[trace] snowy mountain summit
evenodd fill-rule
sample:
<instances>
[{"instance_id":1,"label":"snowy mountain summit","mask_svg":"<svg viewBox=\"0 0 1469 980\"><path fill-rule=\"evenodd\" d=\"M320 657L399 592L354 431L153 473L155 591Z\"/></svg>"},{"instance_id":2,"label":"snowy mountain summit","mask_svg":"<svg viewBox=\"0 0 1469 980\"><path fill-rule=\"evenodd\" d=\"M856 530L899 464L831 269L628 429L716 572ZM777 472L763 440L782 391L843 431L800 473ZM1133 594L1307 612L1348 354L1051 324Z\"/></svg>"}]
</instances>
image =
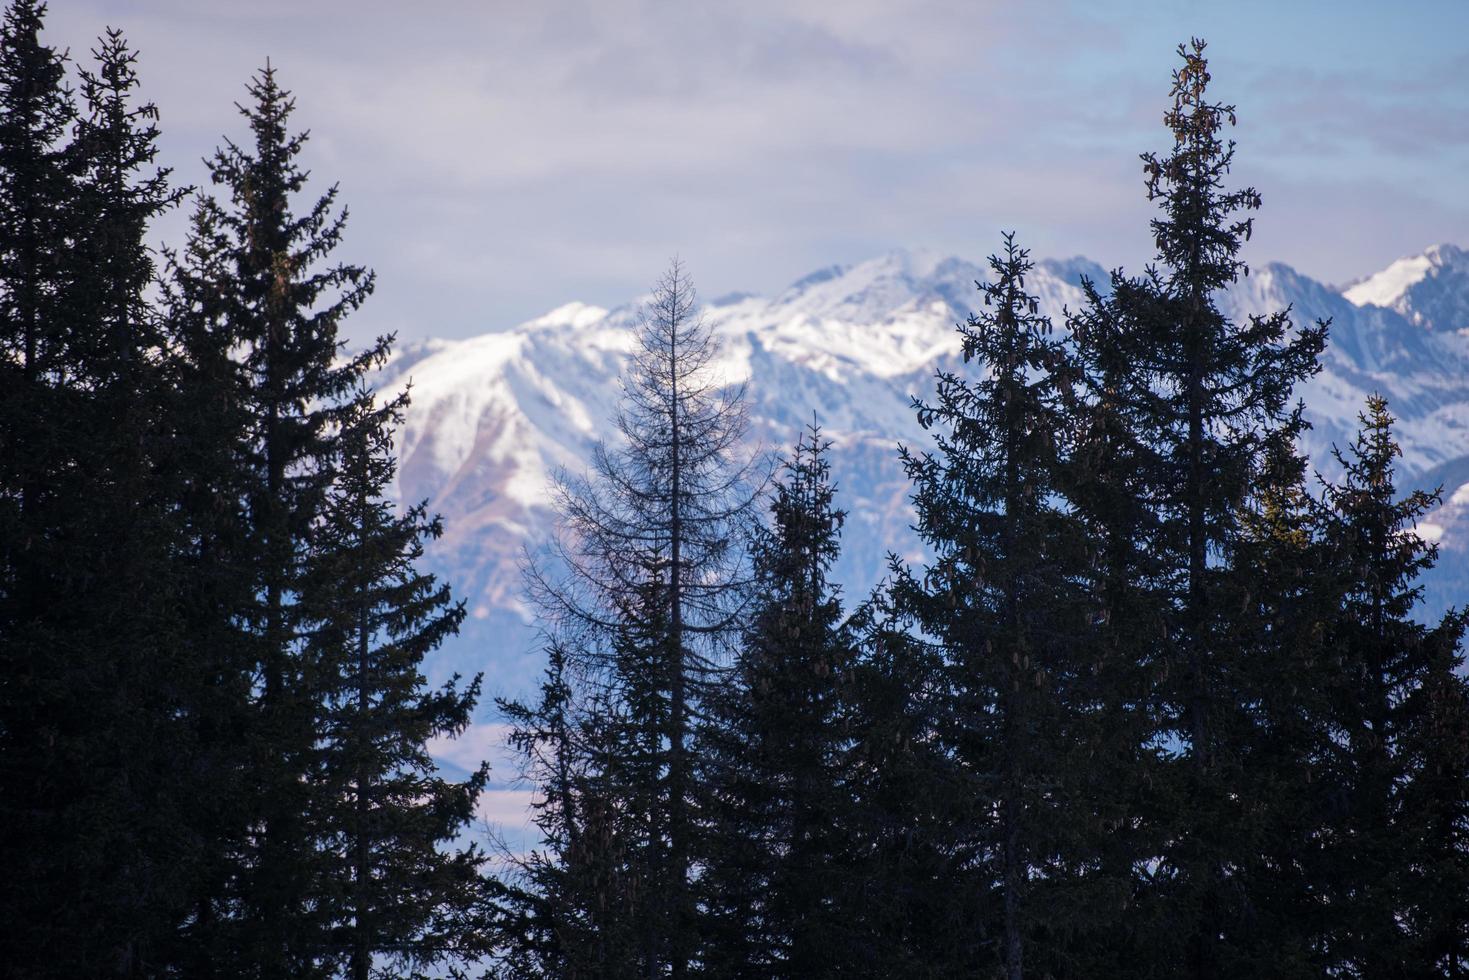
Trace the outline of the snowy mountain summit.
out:
<instances>
[{"instance_id":1,"label":"snowy mountain summit","mask_svg":"<svg viewBox=\"0 0 1469 980\"><path fill-rule=\"evenodd\" d=\"M1441 244L1429 248L1422 253L1395 261L1384 270L1348 286L1342 294L1356 306L1372 305L1393 310L1415 325L1429 329L1463 329L1469 326L1469 252L1451 244Z\"/></svg>"},{"instance_id":2,"label":"snowy mountain summit","mask_svg":"<svg viewBox=\"0 0 1469 980\"><path fill-rule=\"evenodd\" d=\"M637 301L612 310L572 302L527 323L462 341L429 341L400 350L379 380L386 387L412 382L413 399L400 440L399 492L404 500L426 499L446 519L447 533L430 551L430 563L469 603L472 615L464 635L433 664L435 674L488 668L494 687L520 690L539 670L539 659L523 655L535 640L520 600L519 561L551 528L546 483L558 466L580 471L597 439L611 438L619 375L639 316ZM968 259L896 250L866 263L826 268L803 277L772 299L740 294L707 302L704 313L724 343L721 370L731 383L748 381L754 439L773 451L789 444L814 417L835 443L833 462L841 505L849 511L839 578L856 598L881 578L887 553L913 554L907 484L897 459L896 445L928 446L912 410L912 398L929 394L935 369L960 367L955 326L980 301L975 282L987 278L988 269ZM1291 307L1299 321L1331 319L1331 338L1321 373L1301 391L1314 426L1307 445L1315 465L1332 475L1329 447L1349 442L1368 394L1378 390L1388 396L1404 452L1399 483L1404 487L1445 485L1444 503L1420 529L1444 550L1428 592L1433 609L1469 600L1469 308L1469 251L1440 244L1338 291L1276 263L1257 268L1223 299L1236 318ZM1105 270L1086 259L1040 261L1026 284L1060 329L1065 307L1079 308L1083 275L1105 285Z\"/></svg>"}]
</instances>

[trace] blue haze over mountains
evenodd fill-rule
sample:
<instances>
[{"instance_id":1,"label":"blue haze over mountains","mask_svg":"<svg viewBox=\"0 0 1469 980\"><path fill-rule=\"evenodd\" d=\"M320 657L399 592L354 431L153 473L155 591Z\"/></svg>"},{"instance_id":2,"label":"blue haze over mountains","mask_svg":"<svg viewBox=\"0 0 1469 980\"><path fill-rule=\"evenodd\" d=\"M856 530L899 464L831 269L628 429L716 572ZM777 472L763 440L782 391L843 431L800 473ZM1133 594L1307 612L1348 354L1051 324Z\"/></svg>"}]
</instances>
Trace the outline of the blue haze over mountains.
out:
<instances>
[{"instance_id":1,"label":"blue haze over mountains","mask_svg":"<svg viewBox=\"0 0 1469 980\"><path fill-rule=\"evenodd\" d=\"M464 631L429 662L433 677L484 670L490 692L522 693L535 681L543 663L530 613L521 603L519 562L552 528L545 481L558 466L580 471L597 439L611 437L621 368L640 309L635 301L611 310L572 302L528 323L465 340L423 342L403 347L378 380L392 388L412 379L413 403L400 438L399 493L404 500L426 499L446 519L446 535L429 550L428 566L451 582L471 608ZM897 443L920 449L929 445L911 410L911 398L929 393L936 368L979 369L959 364L955 327L980 299L974 281L988 277L983 261L897 250L861 264L818 269L771 298L739 294L708 300L704 313L724 343L724 359L715 367L732 381L748 380L754 438L770 450L781 449L814 417L835 444L832 460L842 506L849 511L838 575L853 603L880 579L888 552L918 558ZM1399 488L1443 488L1443 504L1420 525L1419 533L1440 543L1440 564L1426 584L1425 616L1469 601L1469 252L1441 244L1345 287L1329 287L1278 263L1260 265L1221 300L1235 318L1291 307L1297 323L1328 317L1333 323L1322 372L1300 391L1313 426L1306 443L1314 467L1329 478L1338 473L1328 449L1349 443L1367 394L1377 390L1388 396L1403 450ZM1086 259L1041 260L1027 285L1060 330L1064 308L1081 306L1080 278L1106 283L1106 270Z\"/></svg>"}]
</instances>

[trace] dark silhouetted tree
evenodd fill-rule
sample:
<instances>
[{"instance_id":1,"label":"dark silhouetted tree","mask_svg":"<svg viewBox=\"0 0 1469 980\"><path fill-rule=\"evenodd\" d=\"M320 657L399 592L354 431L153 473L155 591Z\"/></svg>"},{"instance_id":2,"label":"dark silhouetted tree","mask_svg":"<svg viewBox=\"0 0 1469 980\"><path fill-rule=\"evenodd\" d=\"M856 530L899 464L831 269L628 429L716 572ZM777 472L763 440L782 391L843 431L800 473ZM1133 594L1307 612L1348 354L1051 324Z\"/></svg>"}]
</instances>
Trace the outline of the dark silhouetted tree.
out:
<instances>
[{"instance_id":1,"label":"dark silhouetted tree","mask_svg":"<svg viewBox=\"0 0 1469 980\"><path fill-rule=\"evenodd\" d=\"M1455 628L1462 638L1465 620L1462 613L1447 632L1441 626L1430 638L1438 642L1423 683L1405 710L1410 719L1402 744L1412 774L1401 795L1401 826L1414 858L1406 870L1407 901L1404 912L1411 939L1408 975L1461 978L1469 974L1469 832L1469 684L1463 676L1463 654L1446 643Z\"/></svg>"},{"instance_id":2,"label":"dark silhouetted tree","mask_svg":"<svg viewBox=\"0 0 1469 980\"><path fill-rule=\"evenodd\" d=\"M1451 611L1432 629L1411 619L1422 595L1418 577L1433 565L1438 549L1417 534L1416 523L1438 500L1422 491L1399 495L1393 469L1400 454L1385 398L1371 397L1354 444L1336 454L1345 476L1326 490L1323 534L1330 561L1325 578L1336 586L1337 612L1327 636L1335 684L1323 685L1332 697L1326 728L1334 751L1317 763L1317 776L1332 792L1325 822L1327 844L1320 891L1327 899L1329 966L1337 976L1443 976L1449 959L1464 957L1463 915L1459 916L1457 944L1443 945L1443 923L1464 905L1466 881L1463 724L1456 701L1462 686L1449 680L1463 663L1459 648L1466 626L1466 616Z\"/></svg>"},{"instance_id":3,"label":"dark silhouetted tree","mask_svg":"<svg viewBox=\"0 0 1469 980\"><path fill-rule=\"evenodd\" d=\"M9 658L0 710L0 765L8 871L3 908L16 946L4 953L8 968L20 976L153 975L163 971L196 865L188 849L187 800L197 791L187 718L198 708L198 679L176 609L181 533L170 445L171 351L147 292L155 281L154 261L144 239L150 221L179 199L155 167L156 109L136 101L135 57L118 31L109 31L93 52L97 66L81 68L81 108L76 114L61 84L63 61L38 41L44 6L21 2L8 8L3 36L3 188L6 333L0 408L5 435L4 511L5 597L0 643Z\"/></svg>"},{"instance_id":4,"label":"dark silhouetted tree","mask_svg":"<svg viewBox=\"0 0 1469 980\"><path fill-rule=\"evenodd\" d=\"M1261 198L1253 189L1225 190L1234 148L1220 134L1234 119L1233 107L1210 101L1203 41L1178 49L1184 64L1174 72L1171 107L1164 118L1175 141L1168 156L1143 155L1148 191L1162 212L1151 222L1158 258L1141 277L1113 276L1103 329L1080 334L1082 360L1135 471L1133 485L1150 514L1141 524L1114 506L1115 518L1146 529L1151 570L1138 584L1159 593L1168 606L1157 651L1146 659L1160 665L1161 743L1178 745L1177 762L1154 814L1167 846L1150 871L1151 907L1159 912L1145 941L1161 974L1207 977L1244 969L1261 944L1251 933L1249 886L1238 873L1237 860L1259 852L1259 823L1270 806L1245 787L1242 765L1258 729L1247 706L1253 683L1229 634L1229 617L1248 593L1248 575L1234 559L1242 516L1253 506L1267 447L1301 425L1289 408L1295 386L1317 370L1326 327L1298 328L1285 311L1236 323L1218 308L1218 295L1247 271L1238 256Z\"/></svg>"},{"instance_id":5,"label":"dark silhouetted tree","mask_svg":"<svg viewBox=\"0 0 1469 980\"><path fill-rule=\"evenodd\" d=\"M975 894L967 870L974 851L965 837L971 810L961 769L935 735L949 711L951 694L941 648L914 635L911 617L895 607L890 590L882 586L855 609L847 627L857 646L842 704L842 722L850 740L841 762L841 776L849 794L838 824L847 841L847 855L837 868L841 879L833 892L832 939L828 946L830 975L943 977L974 968L976 928L984 898ZM895 556L888 562L891 577L900 577L906 570Z\"/></svg>"},{"instance_id":6,"label":"dark silhouetted tree","mask_svg":"<svg viewBox=\"0 0 1469 980\"><path fill-rule=\"evenodd\" d=\"M953 373L939 373L935 403L918 405L919 422L935 433L937 452L905 456L918 514L917 531L934 556L922 577L900 578L894 596L911 609L918 627L944 647L953 701L938 733L962 769L969 811L964 828L969 859L966 887L985 897L971 948L1016 980L1025 974L1026 948L1034 945L1042 975L1067 960L1062 937L1080 921L1046 930L1059 908L1067 919L1086 916L1088 903L1075 900L1102 835L1089 769L1099 764L1097 660L1090 650L1094 604L1086 586L1091 557L1085 524L1064 496L1071 478L1068 455L1076 433L1078 367L1025 287L1029 256L1007 235L1004 252L989 259L994 281L983 286L984 307L960 328L964 360L981 365L986 375L974 383Z\"/></svg>"},{"instance_id":7,"label":"dark silhouetted tree","mask_svg":"<svg viewBox=\"0 0 1469 980\"><path fill-rule=\"evenodd\" d=\"M826 453L830 446L814 424L798 441L770 501L770 524L757 532L752 552L752 596L745 610L743 633L729 676L709 697L699 741L699 764L706 791L699 889L706 928L701 964L708 975L816 977L830 973L834 965L830 947L837 926L838 893L849 884L842 873L847 849L843 815L847 798L841 764L845 754L841 700L853 649L842 621L839 589L828 578L837 556L844 513L836 509Z\"/></svg>"},{"instance_id":8,"label":"dark silhouetted tree","mask_svg":"<svg viewBox=\"0 0 1469 980\"><path fill-rule=\"evenodd\" d=\"M339 959L355 980L373 976L375 961L414 972L490 951L480 871L485 859L477 846L452 846L471 820L489 771L484 764L462 784L443 779L427 751L431 739L460 734L468 725L479 691L479 677L460 691L456 677L439 690L427 690L421 670L424 658L457 631L465 613L446 587L416 568L427 542L443 532L421 503L399 514L388 495L397 470L392 438L408 400L406 392L377 405L371 392L363 388L339 430L337 474L312 543L300 600L308 625L303 653L319 700L318 738L309 776L312 844L324 857L319 898Z\"/></svg>"},{"instance_id":9,"label":"dark silhouetted tree","mask_svg":"<svg viewBox=\"0 0 1469 980\"><path fill-rule=\"evenodd\" d=\"M337 470L336 434L364 374L383 354L382 342L351 358L339 360L338 324L371 292L372 275L357 266L321 266L340 240L346 215L334 213L335 187L297 217L290 200L305 188L306 177L297 160L306 138L286 129L293 104L268 67L250 85L251 103L241 109L254 138L246 148L229 141L210 161L211 178L229 194L226 205L207 197L199 201L191 250L202 254L178 274L206 277L181 287L200 300L198 312L216 327L208 337L229 360L213 363L238 429L231 434L230 484L242 502L237 517L244 531L228 556L248 588L248 602L229 617L240 625L248 651L234 667L245 670L252 686L236 843L222 948L243 973L314 975L330 947L324 940L330 914L319 898L320 858L310 834L311 772L321 691L305 649L306 624L300 598L313 533L322 519Z\"/></svg>"},{"instance_id":10,"label":"dark silhouetted tree","mask_svg":"<svg viewBox=\"0 0 1469 980\"><path fill-rule=\"evenodd\" d=\"M583 685L572 700L586 709L596 737L555 743L564 747L595 746L564 765L595 790L594 806L576 819L597 817L620 857L619 887L639 897L629 906L640 975L687 975L697 944L697 918L691 882L696 796L690 741L697 712L738 616L742 527L755 496L754 465L740 455L747 422L743 386L726 387L713 371L718 344L698 311L694 289L681 264L675 260L646 306L623 383L624 399L616 420L619 442L597 447L589 476L560 480L557 497L564 533L556 542L552 562L531 569L533 595L552 623L552 639L575 663ZM574 807L541 815L554 826L581 811ZM522 731L537 733L541 723L525 721Z\"/></svg>"},{"instance_id":11,"label":"dark silhouetted tree","mask_svg":"<svg viewBox=\"0 0 1469 980\"><path fill-rule=\"evenodd\" d=\"M77 447L66 445L71 407L56 384L64 369L65 343L58 309L66 288L69 203L74 192L62 139L76 115L70 92L63 88L65 56L40 41L45 5L19 0L8 7L0 31L0 827L0 862L6 870L0 881L0 917L8 924L0 941L0 956L21 976L47 975L46 956L74 934L58 900L68 886L64 855L52 853L51 827L70 804L71 780L65 778L73 739L70 729L83 706L82 684L52 638L65 611L48 601L67 569L52 532L71 516L73 482L56 479L68 471Z\"/></svg>"}]
</instances>

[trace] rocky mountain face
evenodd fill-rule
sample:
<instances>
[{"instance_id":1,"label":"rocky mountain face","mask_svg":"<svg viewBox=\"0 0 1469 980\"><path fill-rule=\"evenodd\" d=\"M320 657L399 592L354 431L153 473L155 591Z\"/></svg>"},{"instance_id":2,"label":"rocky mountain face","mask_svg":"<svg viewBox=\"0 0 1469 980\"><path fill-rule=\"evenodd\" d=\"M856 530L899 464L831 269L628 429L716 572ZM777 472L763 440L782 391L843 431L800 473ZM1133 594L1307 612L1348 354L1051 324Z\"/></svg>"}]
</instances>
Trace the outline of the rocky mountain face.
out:
<instances>
[{"instance_id":1,"label":"rocky mountain face","mask_svg":"<svg viewBox=\"0 0 1469 980\"><path fill-rule=\"evenodd\" d=\"M521 600L519 564L552 528L546 481L559 466L580 471L597 439L612 438L610 420L619 395L618 377L639 315L636 302L611 310L571 303L528 323L461 341L432 341L403 348L383 371L381 386L412 384L413 403L399 438L401 499L426 500L446 519L447 534L430 551L429 562L469 603L471 616L461 636L429 665L433 675L484 670L492 692L524 692L541 670L534 625ZM935 369L958 367L955 322L969 315L988 270L965 259L896 251L865 263L819 270L772 298L738 295L707 301L704 313L724 343L721 371L732 382L748 382L754 443L774 452L792 442L801 426L817 421L835 444L833 467L848 516L840 576L850 597L860 597L882 577L887 553L915 557L906 484L896 453L899 442L919 449L929 445L912 412L911 399L929 394ZM1297 321L1331 319L1331 337L1322 372L1300 392L1314 426L1306 447L1323 475L1336 475L1329 449L1349 442L1367 395L1378 390L1390 399L1404 453L1399 481L1404 488L1444 486L1444 502L1419 529L1442 548L1440 566L1426 590L1430 611L1469 601L1469 252L1441 244L1340 290L1273 263L1256 269L1223 299L1236 318L1290 307ZM1082 275L1104 284L1105 271L1087 260L1041 261L1027 284L1060 329L1065 306L1080 306Z\"/></svg>"}]
</instances>

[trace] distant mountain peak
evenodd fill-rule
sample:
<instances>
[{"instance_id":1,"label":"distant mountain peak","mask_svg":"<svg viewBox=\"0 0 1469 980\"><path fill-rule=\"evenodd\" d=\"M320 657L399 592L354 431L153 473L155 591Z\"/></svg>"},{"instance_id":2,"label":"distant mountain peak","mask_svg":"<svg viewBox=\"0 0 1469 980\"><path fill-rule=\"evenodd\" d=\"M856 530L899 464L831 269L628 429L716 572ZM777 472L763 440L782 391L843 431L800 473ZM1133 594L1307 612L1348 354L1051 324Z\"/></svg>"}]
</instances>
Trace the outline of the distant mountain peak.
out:
<instances>
[{"instance_id":1,"label":"distant mountain peak","mask_svg":"<svg viewBox=\"0 0 1469 980\"><path fill-rule=\"evenodd\" d=\"M605 308L577 301L573 301L564 304L544 314L521 325L521 329L530 330L541 328L580 327L600 322L606 317L609 311Z\"/></svg>"},{"instance_id":2,"label":"distant mountain peak","mask_svg":"<svg viewBox=\"0 0 1469 980\"><path fill-rule=\"evenodd\" d=\"M1067 259L1048 258L1037 261L1037 267L1069 285L1079 285L1083 278L1090 279L1103 293L1110 288L1110 273L1099 264L1086 257L1078 255Z\"/></svg>"},{"instance_id":3,"label":"distant mountain peak","mask_svg":"<svg viewBox=\"0 0 1469 980\"><path fill-rule=\"evenodd\" d=\"M1464 288L1469 282L1469 252L1451 243L1441 243L1429 247L1419 254L1400 258L1382 270L1348 286L1341 292L1347 300L1359 307L1371 305L1396 310L1415 325L1429 329L1456 330L1469 326L1469 299Z\"/></svg>"}]
</instances>

